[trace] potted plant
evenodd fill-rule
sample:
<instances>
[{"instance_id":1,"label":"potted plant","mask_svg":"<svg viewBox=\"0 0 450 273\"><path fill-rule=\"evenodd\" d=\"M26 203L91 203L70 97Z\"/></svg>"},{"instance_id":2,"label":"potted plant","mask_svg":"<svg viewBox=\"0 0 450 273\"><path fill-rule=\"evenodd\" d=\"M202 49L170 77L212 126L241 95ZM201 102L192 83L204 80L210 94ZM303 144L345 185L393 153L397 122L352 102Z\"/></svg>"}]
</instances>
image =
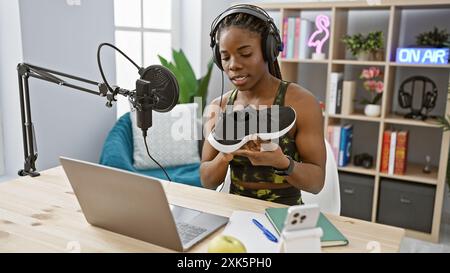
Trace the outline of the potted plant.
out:
<instances>
[{"instance_id":1,"label":"potted plant","mask_svg":"<svg viewBox=\"0 0 450 273\"><path fill-rule=\"evenodd\" d=\"M190 103L194 102L194 97L200 97L202 102L201 109L203 110L205 106L210 78L213 64L212 60L209 61L206 74L202 78L197 79L193 70L187 58L182 50L177 51L174 49L172 49L172 55L174 62L170 62L158 54L158 57L162 65L167 68L172 72L173 72L178 82L179 88L179 103Z\"/></svg>"},{"instance_id":2,"label":"potted plant","mask_svg":"<svg viewBox=\"0 0 450 273\"><path fill-rule=\"evenodd\" d=\"M374 32L369 32L366 36L360 33L352 35L345 35L342 41L346 46L349 51L359 60L363 61L374 60L384 60L383 47L383 33L380 31L376 31Z\"/></svg>"},{"instance_id":3,"label":"potted plant","mask_svg":"<svg viewBox=\"0 0 450 273\"><path fill-rule=\"evenodd\" d=\"M379 116L381 112L381 108L378 103L382 96L382 93L384 88L384 84L382 80L382 73L379 68L371 67L363 70L360 76L361 79L364 79L363 85L365 89L370 93L370 99L365 98L359 103L365 105L364 112L368 116L375 117Z\"/></svg>"},{"instance_id":4,"label":"potted plant","mask_svg":"<svg viewBox=\"0 0 450 273\"><path fill-rule=\"evenodd\" d=\"M420 34L416 36L416 43L418 46L429 47L441 48L444 47L450 47L450 39L449 41L450 35L446 29L440 30L435 26L433 30L431 31L420 33Z\"/></svg>"}]
</instances>

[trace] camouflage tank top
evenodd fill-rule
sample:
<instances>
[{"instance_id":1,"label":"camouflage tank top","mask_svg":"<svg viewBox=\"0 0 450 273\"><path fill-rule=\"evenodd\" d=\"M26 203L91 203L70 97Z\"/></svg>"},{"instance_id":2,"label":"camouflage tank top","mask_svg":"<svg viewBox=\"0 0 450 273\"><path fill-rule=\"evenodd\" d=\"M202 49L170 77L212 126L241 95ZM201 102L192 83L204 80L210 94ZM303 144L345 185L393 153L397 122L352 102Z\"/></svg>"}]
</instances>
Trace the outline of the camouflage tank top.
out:
<instances>
[{"instance_id":1,"label":"camouflage tank top","mask_svg":"<svg viewBox=\"0 0 450 273\"><path fill-rule=\"evenodd\" d=\"M257 183L260 182L269 182L277 184L288 184L285 178L274 173L274 169L270 166L253 166L247 157L239 156L235 156L230 162L231 180L230 193L243 196L290 205L302 204L301 191L293 186L280 189L248 189L236 183L237 181ZM294 139L287 134L280 137L278 143L284 154L292 157L295 161L299 162L300 160ZM283 106L285 94L289 83L281 80L273 105ZM234 89L228 100L227 105L234 105L238 90Z\"/></svg>"}]
</instances>

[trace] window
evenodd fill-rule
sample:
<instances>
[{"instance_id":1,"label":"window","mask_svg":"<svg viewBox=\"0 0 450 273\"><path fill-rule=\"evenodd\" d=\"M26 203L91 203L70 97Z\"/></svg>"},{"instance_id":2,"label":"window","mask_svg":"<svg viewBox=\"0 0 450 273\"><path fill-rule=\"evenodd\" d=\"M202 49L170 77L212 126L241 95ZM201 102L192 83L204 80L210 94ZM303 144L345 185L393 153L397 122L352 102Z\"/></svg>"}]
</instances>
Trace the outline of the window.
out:
<instances>
[{"instance_id":1,"label":"window","mask_svg":"<svg viewBox=\"0 0 450 273\"><path fill-rule=\"evenodd\" d=\"M178 32L179 18L179 0L114 0L115 40L115 45L125 53L140 66L145 67L156 64L160 64L157 54L167 59L171 60L171 48L179 48L178 44L179 36ZM117 86L131 90L135 89L135 83L138 78L136 68L123 57L120 53L116 53L116 64ZM128 99L119 95L117 103L117 118L129 111Z\"/></svg>"}]
</instances>

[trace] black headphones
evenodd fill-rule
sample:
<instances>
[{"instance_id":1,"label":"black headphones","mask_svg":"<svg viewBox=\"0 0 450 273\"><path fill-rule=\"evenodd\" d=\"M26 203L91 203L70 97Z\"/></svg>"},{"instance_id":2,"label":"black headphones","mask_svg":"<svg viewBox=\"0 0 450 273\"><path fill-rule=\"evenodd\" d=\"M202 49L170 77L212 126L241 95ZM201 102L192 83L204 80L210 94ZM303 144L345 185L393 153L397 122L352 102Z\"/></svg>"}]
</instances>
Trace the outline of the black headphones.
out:
<instances>
[{"instance_id":1,"label":"black headphones","mask_svg":"<svg viewBox=\"0 0 450 273\"><path fill-rule=\"evenodd\" d=\"M257 6L246 4L238 4L227 9L214 19L211 26L210 37L211 40L210 45L213 51L213 61L222 71L223 69L221 62L220 50L217 37L216 36L218 28L223 19L231 14L242 13L248 14L263 20L267 26L266 31L262 34L261 45L264 60L272 64L276 59L278 55L283 49L283 44L281 40L279 31L276 26L273 20L264 9Z\"/></svg>"},{"instance_id":2,"label":"black headphones","mask_svg":"<svg viewBox=\"0 0 450 273\"><path fill-rule=\"evenodd\" d=\"M403 81L400 87L399 92L398 101L399 105L403 108L410 108L416 112L421 113L424 109L427 112L435 107L438 93L438 90L436 85L432 80L427 77L423 76L413 76ZM422 101L421 105L422 105L420 110L416 110L412 109L412 104L415 88L415 84L416 80L423 83L422 94ZM405 91L405 87L407 83L411 83L411 92L409 93ZM431 84L431 89L426 85Z\"/></svg>"}]
</instances>

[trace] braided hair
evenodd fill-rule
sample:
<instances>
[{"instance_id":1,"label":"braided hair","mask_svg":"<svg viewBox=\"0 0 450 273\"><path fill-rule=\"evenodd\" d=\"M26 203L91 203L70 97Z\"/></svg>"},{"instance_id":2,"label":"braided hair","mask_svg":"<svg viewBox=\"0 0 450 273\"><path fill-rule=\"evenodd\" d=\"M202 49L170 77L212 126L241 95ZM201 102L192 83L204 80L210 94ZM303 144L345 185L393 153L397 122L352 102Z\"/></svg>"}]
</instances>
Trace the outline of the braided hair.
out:
<instances>
[{"instance_id":1,"label":"braided hair","mask_svg":"<svg viewBox=\"0 0 450 273\"><path fill-rule=\"evenodd\" d=\"M228 16L223 19L218 27L218 37L220 37L222 31L227 28L232 26L248 30L255 33L259 34L262 39L263 33L268 32L268 27L267 23L260 19L252 15L244 13L235 13L237 14L232 14ZM275 77L281 80L282 78L280 67L277 58L273 63L269 63L269 72Z\"/></svg>"}]
</instances>

